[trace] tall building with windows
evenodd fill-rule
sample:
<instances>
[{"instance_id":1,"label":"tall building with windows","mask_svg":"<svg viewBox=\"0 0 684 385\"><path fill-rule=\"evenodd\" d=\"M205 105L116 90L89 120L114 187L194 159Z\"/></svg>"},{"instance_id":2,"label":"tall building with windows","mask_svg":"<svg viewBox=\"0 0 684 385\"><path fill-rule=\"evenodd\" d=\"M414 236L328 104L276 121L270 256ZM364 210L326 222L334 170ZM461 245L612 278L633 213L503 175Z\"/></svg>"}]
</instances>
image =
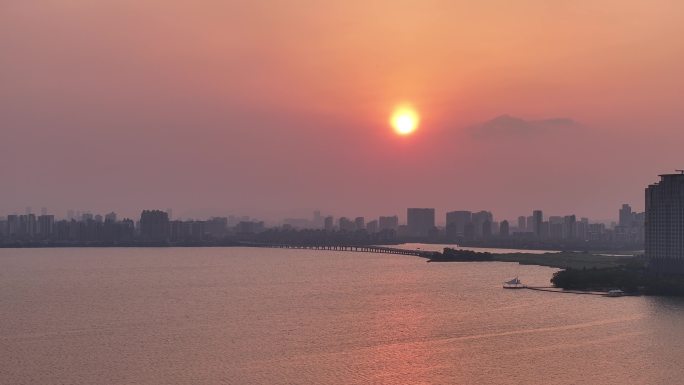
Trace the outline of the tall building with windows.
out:
<instances>
[{"instance_id":1,"label":"tall building with windows","mask_svg":"<svg viewBox=\"0 0 684 385\"><path fill-rule=\"evenodd\" d=\"M159 242L165 242L169 240L170 230L169 218L167 213L159 210L145 210L141 213L140 224L140 232L141 236L144 241Z\"/></svg>"},{"instance_id":2,"label":"tall building with windows","mask_svg":"<svg viewBox=\"0 0 684 385\"><path fill-rule=\"evenodd\" d=\"M533 221L532 229L535 234L537 237L541 237L542 235L543 217L543 212L540 210L534 210L532 215ZM528 225L529 227L529 223L528 221Z\"/></svg>"},{"instance_id":3,"label":"tall building with windows","mask_svg":"<svg viewBox=\"0 0 684 385\"><path fill-rule=\"evenodd\" d=\"M648 186L645 191L645 253L650 261L651 268L661 272L684 273L684 171L676 174L666 174L660 175L660 181Z\"/></svg>"},{"instance_id":4,"label":"tall building with windows","mask_svg":"<svg viewBox=\"0 0 684 385\"><path fill-rule=\"evenodd\" d=\"M509 227L509 223L507 220L503 220L500 224L499 232L499 236L503 238L505 238L509 236L509 231L510 233Z\"/></svg>"},{"instance_id":5,"label":"tall building with windows","mask_svg":"<svg viewBox=\"0 0 684 385\"><path fill-rule=\"evenodd\" d=\"M339 219L338 226L340 231L343 231L352 232L356 230L355 223L349 219L345 217L340 217Z\"/></svg>"},{"instance_id":6,"label":"tall building with windows","mask_svg":"<svg viewBox=\"0 0 684 385\"><path fill-rule=\"evenodd\" d=\"M563 217L563 239L577 239L576 222L576 215L568 215Z\"/></svg>"},{"instance_id":7,"label":"tall building with windows","mask_svg":"<svg viewBox=\"0 0 684 385\"><path fill-rule=\"evenodd\" d=\"M521 233L522 232L526 231L527 227L526 218L525 216L519 216L518 219L518 229Z\"/></svg>"},{"instance_id":8,"label":"tall building with windows","mask_svg":"<svg viewBox=\"0 0 684 385\"><path fill-rule=\"evenodd\" d=\"M463 237L465 233L465 229L466 225L472 221L472 213L469 211L452 211L446 213L446 232L448 237L453 240L458 237Z\"/></svg>"},{"instance_id":9,"label":"tall building with windows","mask_svg":"<svg viewBox=\"0 0 684 385\"><path fill-rule=\"evenodd\" d=\"M435 227L435 208L407 208L407 223L409 235L414 236L423 237L428 236Z\"/></svg>"},{"instance_id":10,"label":"tall building with windows","mask_svg":"<svg viewBox=\"0 0 684 385\"><path fill-rule=\"evenodd\" d=\"M495 221L492 213L488 211L481 211L472 213L472 220L474 233L474 237L479 239L486 236L489 232L491 236L491 231L486 230L486 226L491 226L491 223ZM484 224L487 223L487 225Z\"/></svg>"},{"instance_id":11,"label":"tall building with windows","mask_svg":"<svg viewBox=\"0 0 684 385\"><path fill-rule=\"evenodd\" d=\"M332 232L334 229L334 218L331 216L326 216L324 219L324 227L325 231L330 232Z\"/></svg>"},{"instance_id":12,"label":"tall building with windows","mask_svg":"<svg viewBox=\"0 0 684 385\"><path fill-rule=\"evenodd\" d=\"M398 229L399 225L399 221L398 216L394 215L396 216L380 216L379 219L379 229L380 231L387 230L392 230L396 231Z\"/></svg>"},{"instance_id":13,"label":"tall building with windows","mask_svg":"<svg viewBox=\"0 0 684 385\"><path fill-rule=\"evenodd\" d=\"M619 225L622 226L630 226L633 220L633 215L631 207L629 204L623 204L620 210L619 211Z\"/></svg>"},{"instance_id":14,"label":"tall building with windows","mask_svg":"<svg viewBox=\"0 0 684 385\"><path fill-rule=\"evenodd\" d=\"M366 228L365 222L365 218L363 217L356 217L354 221L355 226L356 230L362 230Z\"/></svg>"}]
</instances>

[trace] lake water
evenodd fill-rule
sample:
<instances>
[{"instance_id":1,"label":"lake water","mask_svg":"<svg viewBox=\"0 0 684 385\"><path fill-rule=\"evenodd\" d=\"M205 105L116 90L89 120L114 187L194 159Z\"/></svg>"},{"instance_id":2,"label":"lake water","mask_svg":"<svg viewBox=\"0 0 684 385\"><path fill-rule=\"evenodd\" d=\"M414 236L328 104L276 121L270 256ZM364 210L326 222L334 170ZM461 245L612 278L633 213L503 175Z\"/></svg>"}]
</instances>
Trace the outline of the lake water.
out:
<instances>
[{"instance_id":1,"label":"lake water","mask_svg":"<svg viewBox=\"0 0 684 385\"><path fill-rule=\"evenodd\" d=\"M642 297L611 298L502 289L501 281L516 275L530 285L546 285L555 269L506 263L429 263L418 257L326 251L229 248L154 248L82 249L0 249L0 384L526 384L678 384L684 381L684 304L683 300Z\"/></svg>"}]
</instances>

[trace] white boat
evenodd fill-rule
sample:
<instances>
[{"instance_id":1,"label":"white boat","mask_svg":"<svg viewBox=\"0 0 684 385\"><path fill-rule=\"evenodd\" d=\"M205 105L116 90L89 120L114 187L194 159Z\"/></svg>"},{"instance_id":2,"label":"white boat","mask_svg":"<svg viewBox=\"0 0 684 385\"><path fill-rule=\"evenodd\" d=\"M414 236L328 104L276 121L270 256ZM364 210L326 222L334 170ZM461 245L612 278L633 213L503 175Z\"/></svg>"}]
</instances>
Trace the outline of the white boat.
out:
<instances>
[{"instance_id":1,"label":"white boat","mask_svg":"<svg viewBox=\"0 0 684 385\"><path fill-rule=\"evenodd\" d=\"M624 295L624 293L623 291L618 289L613 289L615 290L609 290L606 295L608 297L620 297Z\"/></svg>"},{"instance_id":2,"label":"white boat","mask_svg":"<svg viewBox=\"0 0 684 385\"><path fill-rule=\"evenodd\" d=\"M521 289L527 287L517 278L519 277L515 277L514 279L507 281L503 283L503 288L508 289Z\"/></svg>"}]
</instances>

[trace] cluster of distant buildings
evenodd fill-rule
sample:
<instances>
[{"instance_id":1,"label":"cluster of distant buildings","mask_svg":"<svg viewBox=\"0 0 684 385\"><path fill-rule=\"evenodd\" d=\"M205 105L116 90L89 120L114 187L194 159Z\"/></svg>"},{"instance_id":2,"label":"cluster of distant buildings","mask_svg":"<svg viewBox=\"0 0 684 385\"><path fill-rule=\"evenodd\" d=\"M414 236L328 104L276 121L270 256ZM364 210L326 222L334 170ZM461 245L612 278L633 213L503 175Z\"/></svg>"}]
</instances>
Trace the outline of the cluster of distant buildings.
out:
<instances>
[{"instance_id":1,"label":"cluster of distant buildings","mask_svg":"<svg viewBox=\"0 0 684 385\"><path fill-rule=\"evenodd\" d=\"M128 218L119 219L114 212L105 215L69 212L67 219L55 220L55 216L44 211L39 215L35 215L27 208L27 213L22 215L8 215L5 220L0 220L0 243L10 244L37 243L62 244L130 244L136 242L200 242L210 240L219 240L231 235L250 234L261 232L265 229L264 222L251 220L247 217L216 217L206 220L171 220L168 212L159 210L144 210L138 221Z\"/></svg>"},{"instance_id":2,"label":"cluster of distant buildings","mask_svg":"<svg viewBox=\"0 0 684 385\"><path fill-rule=\"evenodd\" d=\"M609 227L602 223L590 223L587 218L576 219L575 215L545 217L541 210L534 210L530 216L520 216L512 225L508 220L496 221L491 211L451 211L446 213L445 226L436 226L435 208L407 208L406 224L401 224L398 215L381 216L367 221L365 217L343 217L323 216L320 211L315 211L312 219L300 218L286 218L281 225L268 227L264 222L245 217L215 217L205 220L180 220L171 218L171 210L144 210L136 221L129 218L119 219L116 213L102 215L69 211L66 219L57 220L45 210L39 216L28 211L23 215L9 215L0 222L0 244L30 244L34 243L73 244L186 243L197 243L230 239L235 241L256 239L255 235L276 231L278 241L301 241L302 237L293 235L297 231L310 231L305 239L309 242L393 242L433 242L528 247L568 247L585 242L610 246L611 244L628 245L639 248L644 244L644 213L632 212L631 207L625 203L619 211L619 223ZM274 239L262 235L262 240L269 241Z\"/></svg>"},{"instance_id":3,"label":"cluster of distant buildings","mask_svg":"<svg viewBox=\"0 0 684 385\"><path fill-rule=\"evenodd\" d=\"M604 223L592 223L586 218L577 219L575 215L545 216L541 210L535 210L528 216L519 216L513 224L507 220L497 221L491 211L451 211L446 213L445 226L436 226L435 208L407 208L406 224L401 224L397 215L380 216L369 221L364 217L340 217L324 216L317 210L311 219L288 218L280 226L268 227L263 222L246 217L214 217L207 220L173 220L169 211L145 210L137 220L126 218L120 219L114 212L104 215L68 212L67 218L58 220L44 209L37 216L28 210L24 215L11 214L0 220L0 245L71 245L100 244L105 245L155 243L177 244L229 240L233 241L252 240L267 242L305 242L314 243L337 242L356 242L360 243L421 241L500 246L535 247L546 246L579 250L582 245L594 247L621 245L635 250L644 247L646 256L665 270L677 269L671 263L681 264L684 271L684 178L684 172L660 175L661 180L646 188L645 212L634 212L628 204L623 204L619 211L619 222L608 226Z\"/></svg>"},{"instance_id":4,"label":"cluster of distant buildings","mask_svg":"<svg viewBox=\"0 0 684 385\"><path fill-rule=\"evenodd\" d=\"M586 217L578 221L574 215L544 217L542 210L535 210L531 216L519 216L515 227L506 220L497 223L491 211L451 211L446 214L446 227L437 227L434 208L407 208L407 224L400 224L398 215L384 216L366 222L365 217L341 217L323 216L316 210L312 219L285 219L281 228L287 230L319 229L327 232L379 234L385 240L462 242L496 240L573 240L596 241L612 240L635 245L644 241L644 213L633 213L629 205L624 204L620 210L620 223L612 228L608 228L602 223L590 223ZM40 216L29 212L23 215L8 215L5 220L0 220L0 242L84 242L123 243L136 241L161 242L197 242L258 234L268 230L263 221L254 221L247 217L214 217L207 220L171 220L169 211L145 210L137 221L127 218L119 220L116 213L110 213L105 215L69 212L67 219L59 220L44 211Z\"/></svg>"},{"instance_id":5,"label":"cluster of distant buildings","mask_svg":"<svg viewBox=\"0 0 684 385\"><path fill-rule=\"evenodd\" d=\"M366 222L364 217L349 218L341 217L336 221L330 216L324 218L324 230L329 231L365 231L372 233L387 231L395 232L398 238L416 241L442 241L447 242L496 241L588 241L611 242L638 245L644 244L644 213L635 213L627 203L619 210L620 222L609 227L604 223L590 223L588 218L577 219L576 215L552 216L546 218L541 210L534 210L530 216L520 216L513 225L508 220L496 221L491 211L451 211L446 213L445 226L436 226L435 208L407 208L407 223L400 226L398 216L386 216Z\"/></svg>"}]
</instances>

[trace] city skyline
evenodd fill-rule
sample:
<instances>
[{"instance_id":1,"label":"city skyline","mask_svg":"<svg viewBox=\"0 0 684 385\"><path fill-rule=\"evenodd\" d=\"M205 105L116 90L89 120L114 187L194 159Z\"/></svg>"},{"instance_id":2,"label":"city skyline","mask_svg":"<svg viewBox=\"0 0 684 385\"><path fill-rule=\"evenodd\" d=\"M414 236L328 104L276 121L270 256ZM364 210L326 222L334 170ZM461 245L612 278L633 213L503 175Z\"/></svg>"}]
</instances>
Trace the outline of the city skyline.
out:
<instances>
[{"instance_id":1,"label":"city skyline","mask_svg":"<svg viewBox=\"0 0 684 385\"><path fill-rule=\"evenodd\" d=\"M607 224L574 215L545 215L542 210L533 210L530 216L521 215L514 221L496 218L491 211L452 211L445 214L445 225L440 225L436 220L434 208L406 208L406 221L401 222L398 215L371 217L334 217L316 210L311 218L287 218L278 223L269 223L246 216L215 216L205 219L173 218L171 210L143 210L138 218L122 217L113 211L103 215L69 210L66 218L57 217L44 207L38 216L28 207L23 215L12 214L0 219L0 245L84 245L88 244L109 245L126 245L150 242L207 242L227 245L251 239L259 234L275 231L301 231L307 242L331 242L330 235L338 234L333 242L395 242L420 241L454 243L479 241L484 242L518 242L529 247L532 242L539 246L545 243L563 241L572 243L555 247L588 247L597 242L610 247L629 245L639 248L643 247L646 219L646 213L632 211L631 205L623 204L619 209L619 222ZM277 236L281 242L302 242L299 235ZM271 236L266 242L275 241Z\"/></svg>"},{"instance_id":2,"label":"city skyline","mask_svg":"<svg viewBox=\"0 0 684 385\"><path fill-rule=\"evenodd\" d=\"M38 207L27 206L22 209L11 210L5 213L0 212L0 219L12 215L18 215L33 214L37 216L49 214L60 220L79 220L85 216L91 217L98 216L103 218L110 214L114 214L120 218L138 218L141 211L150 210L158 210L166 212L174 219L183 220L205 220L217 217L227 217L263 221L269 225L275 226L304 221L316 223L315 215L321 215L320 227L322 227L324 217L333 216L336 220L342 217L352 220L359 218L370 218L375 221L379 218L395 216L403 224L408 223L407 207L390 212L385 212L378 215L370 215L358 212L358 210L340 214L320 209L300 209L290 211L296 215L275 216L261 215L250 215L248 211L212 210L208 209L200 210L198 215L179 214L172 208L149 207L138 210L126 210L122 212L117 210L107 209L101 211L70 208L60 213L43 206ZM544 210L530 209L526 212L521 212L510 217L499 216L493 210L486 208L477 209L457 208L448 209L433 207L428 208L434 210L435 224L441 227L446 227L448 223L448 215L453 212L490 212L499 221L507 220L511 223L511 227L515 228L521 215L541 211L548 217L575 215L579 218L590 218L593 223L613 224L618 225L621 221L621 209L627 206L636 213L636 205L629 203L622 203L620 210L614 210L614 215L609 218L600 218L589 215L579 215L572 211L568 213L548 212Z\"/></svg>"}]
</instances>

